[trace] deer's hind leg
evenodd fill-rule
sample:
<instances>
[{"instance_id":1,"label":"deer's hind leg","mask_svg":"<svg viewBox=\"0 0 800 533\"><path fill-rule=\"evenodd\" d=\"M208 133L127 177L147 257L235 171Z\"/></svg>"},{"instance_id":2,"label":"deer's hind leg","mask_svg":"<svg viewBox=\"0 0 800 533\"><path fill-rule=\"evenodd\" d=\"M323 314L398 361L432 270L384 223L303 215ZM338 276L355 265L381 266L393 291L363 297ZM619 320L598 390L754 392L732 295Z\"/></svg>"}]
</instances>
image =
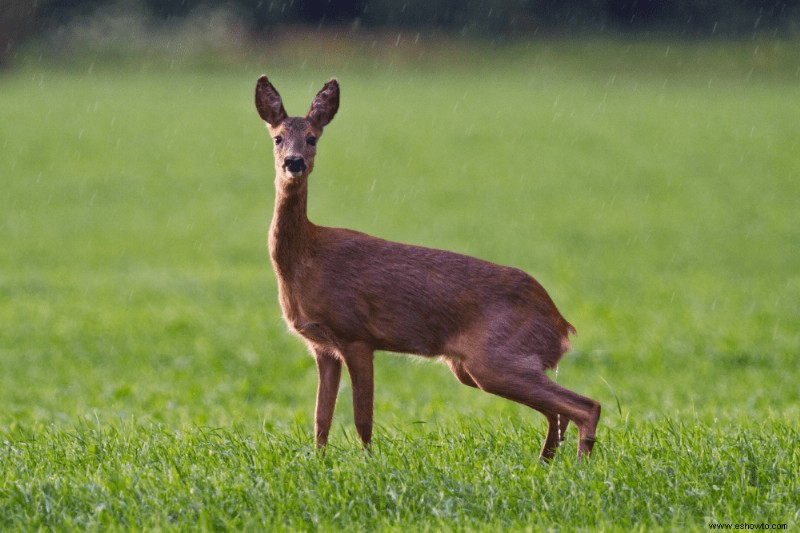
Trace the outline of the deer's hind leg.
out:
<instances>
[{"instance_id":1,"label":"deer's hind leg","mask_svg":"<svg viewBox=\"0 0 800 533\"><path fill-rule=\"evenodd\" d=\"M569 420L567 416L559 413L555 415L547 415L548 426L546 438L541 451L540 457L545 460L549 460L553 458L557 449L564 440L566 434L566 430L569 424Z\"/></svg>"},{"instance_id":2,"label":"deer's hind leg","mask_svg":"<svg viewBox=\"0 0 800 533\"><path fill-rule=\"evenodd\" d=\"M542 413L548 419L548 433L540 456L546 460L552 458L560 442L558 427L558 415L561 415L562 436L569 419L578 427L579 433L578 456L591 455L597 425L600 415L600 403L562 387L549 379L535 356L512 357L507 354L479 358L474 358L465 365L466 370L482 390L525 405Z\"/></svg>"}]
</instances>

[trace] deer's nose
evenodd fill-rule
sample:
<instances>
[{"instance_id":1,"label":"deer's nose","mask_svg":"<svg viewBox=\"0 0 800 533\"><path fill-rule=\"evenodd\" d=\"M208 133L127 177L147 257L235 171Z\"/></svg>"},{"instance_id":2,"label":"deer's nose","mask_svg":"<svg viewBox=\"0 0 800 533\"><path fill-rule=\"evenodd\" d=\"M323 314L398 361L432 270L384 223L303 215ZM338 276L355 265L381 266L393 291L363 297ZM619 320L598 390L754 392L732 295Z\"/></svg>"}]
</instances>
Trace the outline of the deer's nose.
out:
<instances>
[{"instance_id":1,"label":"deer's nose","mask_svg":"<svg viewBox=\"0 0 800 533\"><path fill-rule=\"evenodd\" d=\"M303 172L306 168L306 164L304 158L300 156L294 156L290 157L286 157L284 160L284 167L290 172Z\"/></svg>"}]
</instances>

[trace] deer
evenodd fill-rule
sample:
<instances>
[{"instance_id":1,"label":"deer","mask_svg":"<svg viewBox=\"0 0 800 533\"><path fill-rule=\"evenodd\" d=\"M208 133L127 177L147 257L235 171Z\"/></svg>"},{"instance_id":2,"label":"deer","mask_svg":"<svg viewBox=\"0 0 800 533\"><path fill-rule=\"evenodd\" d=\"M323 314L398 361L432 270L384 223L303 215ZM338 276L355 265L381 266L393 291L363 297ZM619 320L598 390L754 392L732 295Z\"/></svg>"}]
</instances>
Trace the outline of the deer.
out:
<instances>
[{"instance_id":1,"label":"deer","mask_svg":"<svg viewBox=\"0 0 800 533\"><path fill-rule=\"evenodd\" d=\"M338 394L343 364L350 375L355 428L364 448L369 451L373 432L374 355L376 351L410 354L444 361L460 383L530 407L544 415L548 424L540 459L552 460L570 421L579 429L577 457L591 456L601 409L600 403L560 386L547 375L570 348L569 334L576 334L575 328L563 317L542 285L524 271L449 251L393 242L349 229L318 226L307 219L309 179L322 133L338 112L341 90L336 77L329 80L315 96L305 116L288 116L280 95L265 74L256 83L255 106L272 139L275 168L275 205L268 236L269 251L277 282L279 302L287 327L304 341L315 359L318 379L314 423L316 447L325 452Z\"/></svg>"}]
</instances>

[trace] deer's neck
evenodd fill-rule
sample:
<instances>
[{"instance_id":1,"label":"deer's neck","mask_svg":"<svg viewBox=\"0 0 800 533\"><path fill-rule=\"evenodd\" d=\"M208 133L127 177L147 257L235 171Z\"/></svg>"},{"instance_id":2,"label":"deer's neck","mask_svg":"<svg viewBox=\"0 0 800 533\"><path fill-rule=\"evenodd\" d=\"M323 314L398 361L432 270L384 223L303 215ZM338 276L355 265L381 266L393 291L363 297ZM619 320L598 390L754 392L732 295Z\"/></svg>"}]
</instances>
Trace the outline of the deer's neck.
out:
<instances>
[{"instance_id":1,"label":"deer's neck","mask_svg":"<svg viewBox=\"0 0 800 533\"><path fill-rule=\"evenodd\" d=\"M269 245L271 257L274 265L279 274L285 276L290 276L310 247L313 225L307 218L307 180L303 179L285 183L279 178L276 178L276 191L275 208L269 234Z\"/></svg>"}]
</instances>

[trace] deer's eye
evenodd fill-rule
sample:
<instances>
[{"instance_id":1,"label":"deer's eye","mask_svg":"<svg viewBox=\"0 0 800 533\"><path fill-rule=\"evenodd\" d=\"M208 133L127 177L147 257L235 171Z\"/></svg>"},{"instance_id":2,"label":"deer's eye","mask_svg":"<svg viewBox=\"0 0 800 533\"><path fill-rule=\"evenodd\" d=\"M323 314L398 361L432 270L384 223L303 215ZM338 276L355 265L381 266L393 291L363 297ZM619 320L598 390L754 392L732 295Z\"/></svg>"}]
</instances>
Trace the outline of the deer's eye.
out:
<instances>
[{"instance_id":1,"label":"deer's eye","mask_svg":"<svg viewBox=\"0 0 800 533\"><path fill-rule=\"evenodd\" d=\"M317 142L317 138L313 136L309 136L307 139L307 144L311 146L316 146Z\"/></svg>"},{"instance_id":2,"label":"deer's eye","mask_svg":"<svg viewBox=\"0 0 800 533\"><path fill-rule=\"evenodd\" d=\"M283 139L284 138L280 135L278 135L274 137L274 141L275 145L279 145L282 143Z\"/></svg>"}]
</instances>

